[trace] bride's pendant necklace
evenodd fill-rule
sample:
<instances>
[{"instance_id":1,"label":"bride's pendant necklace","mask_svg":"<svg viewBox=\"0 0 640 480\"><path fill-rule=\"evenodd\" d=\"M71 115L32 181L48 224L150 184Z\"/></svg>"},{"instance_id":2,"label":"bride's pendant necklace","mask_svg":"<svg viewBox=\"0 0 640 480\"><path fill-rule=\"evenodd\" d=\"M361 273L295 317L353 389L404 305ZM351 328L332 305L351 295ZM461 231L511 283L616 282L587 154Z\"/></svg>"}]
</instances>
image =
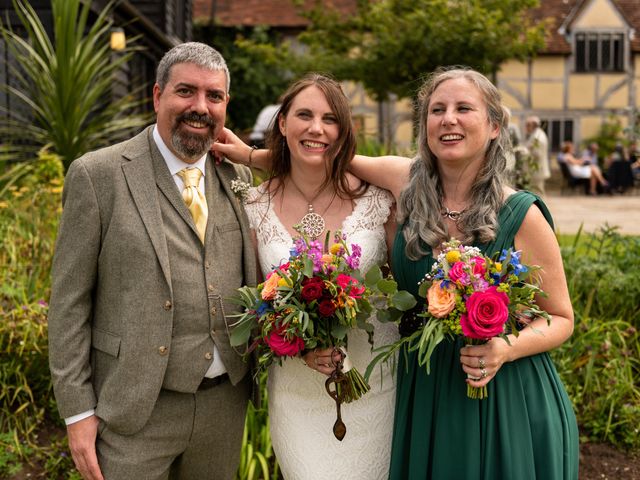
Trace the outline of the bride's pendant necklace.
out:
<instances>
[{"instance_id":1,"label":"bride's pendant necklace","mask_svg":"<svg viewBox=\"0 0 640 480\"><path fill-rule=\"evenodd\" d=\"M304 234L312 240L316 239L325 231L325 221L323 217L314 211L312 204L325 189L320 190L312 199L308 199L307 197L297 185L290 175L289 179L291 183L302 196L308 204L308 211L301 219L299 223Z\"/></svg>"}]
</instances>

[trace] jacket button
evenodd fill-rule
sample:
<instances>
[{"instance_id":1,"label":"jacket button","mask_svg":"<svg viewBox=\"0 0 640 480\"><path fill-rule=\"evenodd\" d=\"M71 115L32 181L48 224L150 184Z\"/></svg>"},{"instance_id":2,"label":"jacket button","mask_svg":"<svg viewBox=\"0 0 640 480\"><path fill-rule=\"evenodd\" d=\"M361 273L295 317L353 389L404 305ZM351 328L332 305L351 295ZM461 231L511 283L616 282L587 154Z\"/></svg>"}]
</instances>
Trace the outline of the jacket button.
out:
<instances>
[{"instance_id":1,"label":"jacket button","mask_svg":"<svg viewBox=\"0 0 640 480\"><path fill-rule=\"evenodd\" d=\"M164 309L168 311L169 310L172 308L172 304L171 301L167 300L164 304Z\"/></svg>"},{"instance_id":2,"label":"jacket button","mask_svg":"<svg viewBox=\"0 0 640 480\"><path fill-rule=\"evenodd\" d=\"M166 355L168 351L168 348L165 346L160 346L158 349L159 354L162 355Z\"/></svg>"},{"instance_id":3,"label":"jacket button","mask_svg":"<svg viewBox=\"0 0 640 480\"><path fill-rule=\"evenodd\" d=\"M211 265L212 264L208 261L205 261L205 267L206 269L210 269Z\"/></svg>"},{"instance_id":4,"label":"jacket button","mask_svg":"<svg viewBox=\"0 0 640 480\"><path fill-rule=\"evenodd\" d=\"M206 352L204 356L206 358L204 359L211 360L213 358L213 354L210 352Z\"/></svg>"},{"instance_id":5,"label":"jacket button","mask_svg":"<svg viewBox=\"0 0 640 480\"><path fill-rule=\"evenodd\" d=\"M210 332L212 336L215 336L216 334L216 330L214 329L213 328Z\"/></svg>"},{"instance_id":6,"label":"jacket button","mask_svg":"<svg viewBox=\"0 0 640 480\"><path fill-rule=\"evenodd\" d=\"M210 283L207 287L207 288L209 292L213 292L214 290L214 286L211 284Z\"/></svg>"},{"instance_id":7,"label":"jacket button","mask_svg":"<svg viewBox=\"0 0 640 480\"><path fill-rule=\"evenodd\" d=\"M211 307L210 311L211 315L215 315L217 314L217 310L215 306Z\"/></svg>"}]
</instances>

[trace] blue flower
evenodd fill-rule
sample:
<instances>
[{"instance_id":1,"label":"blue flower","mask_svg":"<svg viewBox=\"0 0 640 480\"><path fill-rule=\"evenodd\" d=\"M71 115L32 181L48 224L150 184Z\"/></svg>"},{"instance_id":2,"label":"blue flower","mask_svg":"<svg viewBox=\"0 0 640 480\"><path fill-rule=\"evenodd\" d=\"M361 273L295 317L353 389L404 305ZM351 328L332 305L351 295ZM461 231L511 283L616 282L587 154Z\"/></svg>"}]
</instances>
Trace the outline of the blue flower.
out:
<instances>
[{"instance_id":1,"label":"blue flower","mask_svg":"<svg viewBox=\"0 0 640 480\"><path fill-rule=\"evenodd\" d=\"M513 251L511 249L507 250L503 250L502 254L499 259L500 262L504 261L510 252L511 257L509 262L514 269L514 274L519 275L528 271L527 267L521 264L520 260L522 252L520 251Z\"/></svg>"},{"instance_id":2,"label":"blue flower","mask_svg":"<svg viewBox=\"0 0 640 480\"><path fill-rule=\"evenodd\" d=\"M257 314L261 317L262 316L268 312L273 310L270 304L266 302L261 302L257 305L256 310Z\"/></svg>"}]
</instances>

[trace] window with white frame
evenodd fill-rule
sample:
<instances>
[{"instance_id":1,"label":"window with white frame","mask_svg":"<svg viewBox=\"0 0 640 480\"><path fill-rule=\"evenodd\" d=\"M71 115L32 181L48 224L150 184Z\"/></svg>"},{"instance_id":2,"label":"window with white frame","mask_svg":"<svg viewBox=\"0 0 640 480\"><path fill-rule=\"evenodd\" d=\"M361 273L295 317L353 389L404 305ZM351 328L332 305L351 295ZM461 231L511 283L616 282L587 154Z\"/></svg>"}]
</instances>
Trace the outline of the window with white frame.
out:
<instances>
[{"instance_id":1,"label":"window with white frame","mask_svg":"<svg viewBox=\"0 0 640 480\"><path fill-rule=\"evenodd\" d=\"M623 33L607 32L579 32L575 34L575 72L620 72L624 70L625 35Z\"/></svg>"}]
</instances>

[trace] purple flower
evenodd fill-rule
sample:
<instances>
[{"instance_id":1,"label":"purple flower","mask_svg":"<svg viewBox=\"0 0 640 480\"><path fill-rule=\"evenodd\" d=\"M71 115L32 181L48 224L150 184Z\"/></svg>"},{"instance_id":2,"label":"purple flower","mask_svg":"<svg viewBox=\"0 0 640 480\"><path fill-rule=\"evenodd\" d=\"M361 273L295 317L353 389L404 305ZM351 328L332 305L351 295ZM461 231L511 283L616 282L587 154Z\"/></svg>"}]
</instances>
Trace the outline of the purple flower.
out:
<instances>
[{"instance_id":1,"label":"purple flower","mask_svg":"<svg viewBox=\"0 0 640 480\"><path fill-rule=\"evenodd\" d=\"M481 278L476 278L472 283L472 285L475 291L478 291L483 292L489 288L489 284L487 281L480 277Z\"/></svg>"},{"instance_id":2,"label":"purple flower","mask_svg":"<svg viewBox=\"0 0 640 480\"><path fill-rule=\"evenodd\" d=\"M299 237L294 240L294 246L291 250L295 250L294 256L300 255L308 249L307 245L305 241L302 237Z\"/></svg>"},{"instance_id":3,"label":"purple flower","mask_svg":"<svg viewBox=\"0 0 640 480\"><path fill-rule=\"evenodd\" d=\"M345 260L348 266L352 269L357 269L359 266L359 261L360 261L359 257L355 257L354 255L350 255L345 258Z\"/></svg>"}]
</instances>

